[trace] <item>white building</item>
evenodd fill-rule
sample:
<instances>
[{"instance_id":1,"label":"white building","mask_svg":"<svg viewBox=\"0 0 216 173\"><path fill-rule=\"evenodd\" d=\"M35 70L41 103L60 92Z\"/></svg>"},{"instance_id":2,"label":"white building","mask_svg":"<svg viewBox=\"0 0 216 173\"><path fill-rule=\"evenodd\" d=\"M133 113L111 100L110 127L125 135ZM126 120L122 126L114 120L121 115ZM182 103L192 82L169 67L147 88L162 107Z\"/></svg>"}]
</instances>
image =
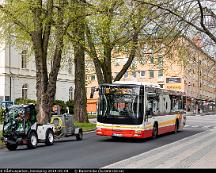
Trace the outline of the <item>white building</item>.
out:
<instances>
[{"instance_id":1,"label":"white building","mask_svg":"<svg viewBox=\"0 0 216 173\"><path fill-rule=\"evenodd\" d=\"M33 55L29 56L29 52L27 49L21 50L16 49L14 46L6 46L2 44L0 46L0 100L10 100L14 101L17 98L25 98L32 99L36 100L36 71L34 59ZM62 63L60 72L58 76L57 84L56 95L55 99L66 101L73 99L74 87L74 64L72 60L72 53L69 55L64 57L64 63ZM48 71L50 71L50 62L48 65Z\"/></svg>"}]
</instances>

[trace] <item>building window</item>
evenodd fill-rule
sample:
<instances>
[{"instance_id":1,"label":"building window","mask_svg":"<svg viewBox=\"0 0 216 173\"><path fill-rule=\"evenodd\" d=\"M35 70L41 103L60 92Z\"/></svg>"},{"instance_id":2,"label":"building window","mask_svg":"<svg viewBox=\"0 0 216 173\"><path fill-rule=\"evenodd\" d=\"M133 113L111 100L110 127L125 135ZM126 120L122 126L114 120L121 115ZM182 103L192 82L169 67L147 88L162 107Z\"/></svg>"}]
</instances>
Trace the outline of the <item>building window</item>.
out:
<instances>
[{"instance_id":1,"label":"building window","mask_svg":"<svg viewBox=\"0 0 216 173\"><path fill-rule=\"evenodd\" d=\"M132 72L132 77L135 78L136 78L136 72Z\"/></svg>"},{"instance_id":2,"label":"building window","mask_svg":"<svg viewBox=\"0 0 216 173\"><path fill-rule=\"evenodd\" d=\"M22 65L21 63L22 67L22 68L26 68L27 66L27 50L23 50L21 53L21 57Z\"/></svg>"},{"instance_id":3,"label":"building window","mask_svg":"<svg viewBox=\"0 0 216 173\"><path fill-rule=\"evenodd\" d=\"M95 81L96 80L96 76L94 75L91 76L91 81Z\"/></svg>"},{"instance_id":4,"label":"building window","mask_svg":"<svg viewBox=\"0 0 216 173\"><path fill-rule=\"evenodd\" d=\"M27 97L28 85L26 84L25 83L22 87L22 99L27 99Z\"/></svg>"},{"instance_id":5,"label":"building window","mask_svg":"<svg viewBox=\"0 0 216 173\"><path fill-rule=\"evenodd\" d=\"M160 88L164 88L164 84L159 84Z\"/></svg>"},{"instance_id":6,"label":"building window","mask_svg":"<svg viewBox=\"0 0 216 173\"><path fill-rule=\"evenodd\" d=\"M94 92L95 94L96 87L91 87L90 98L93 98L94 96Z\"/></svg>"},{"instance_id":7,"label":"building window","mask_svg":"<svg viewBox=\"0 0 216 173\"><path fill-rule=\"evenodd\" d=\"M125 71L124 78L127 78L128 76L128 72L126 72Z\"/></svg>"},{"instance_id":8,"label":"building window","mask_svg":"<svg viewBox=\"0 0 216 173\"><path fill-rule=\"evenodd\" d=\"M145 71L140 71L140 77L145 77Z\"/></svg>"},{"instance_id":9,"label":"building window","mask_svg":"<svg viewBox=\"0 0 216 173\"><path fill-rule=\"evenodd\" d=\"M163 75L163 70L159 70L158 73L158 77L162 77Z\"/></svg>"},{"instance_id":10,"label":"building window","mask_svg":"<svg viewBox=\"0 0 216 173\"><path fill-rule=\"evenodd\" d=\"M163 58L164 57L160 56L158 58L158 66L161 67L163 66Z\"/></svg>"},{"instance_id":11,"label":"building window","mask_svg":"<svg viewBox=\"0 0 216 173\"><path fill-rule=\"evenodd\" d=\"M154 64L154 57L152 53L150 56L150 63L153 64Z\"/></svg>"},{"instance_id":12,"label":"building window","mask_svg":"<svg viewBox=\"0 0 216 173\"><path fill-rule=\"evenodd\" d=\"M70 56L68 59L68 73L71 74L72 74L72 58Z\"/></svg>"},{"instance_id":13,"label":"building window","mask_svg":"<svg viewBox=\"0 0 216 173\"><path fill-rule=\"evenodd\" d=\"M149 70L149 76L150 78L154 78L154 70Z\"/></svg>"},{"instance_id":14,"label":"building window","mask_svg":"<svg viewBox=\"0 0 216 173\"><path fill-rule=\"evenodd\" d=\"M70 87L69 90L69 100L73 100L73 87Z\"/></svg>"}]
</instances>

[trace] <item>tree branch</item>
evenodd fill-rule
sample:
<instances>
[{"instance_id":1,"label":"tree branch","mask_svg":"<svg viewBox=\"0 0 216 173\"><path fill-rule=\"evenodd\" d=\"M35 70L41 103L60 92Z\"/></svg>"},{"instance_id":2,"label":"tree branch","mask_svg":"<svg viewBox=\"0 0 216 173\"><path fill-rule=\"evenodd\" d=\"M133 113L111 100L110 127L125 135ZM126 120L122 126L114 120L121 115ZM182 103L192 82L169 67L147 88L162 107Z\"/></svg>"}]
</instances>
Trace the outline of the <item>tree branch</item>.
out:
<instances>
[{"instance_id":1,"label":"tree branch","mask_svg":"<svg viewBox=\"0 0 216 173\"><path fill-rule=\"evenodd\" d=\"M22 30L29 34L30 34L29 30L27 28L29 27L26 26L14 16L11 12L1 5L0 6L0 10L5 14L12 18L14 24L21 28Z\"/></svg>"}]
</instances>

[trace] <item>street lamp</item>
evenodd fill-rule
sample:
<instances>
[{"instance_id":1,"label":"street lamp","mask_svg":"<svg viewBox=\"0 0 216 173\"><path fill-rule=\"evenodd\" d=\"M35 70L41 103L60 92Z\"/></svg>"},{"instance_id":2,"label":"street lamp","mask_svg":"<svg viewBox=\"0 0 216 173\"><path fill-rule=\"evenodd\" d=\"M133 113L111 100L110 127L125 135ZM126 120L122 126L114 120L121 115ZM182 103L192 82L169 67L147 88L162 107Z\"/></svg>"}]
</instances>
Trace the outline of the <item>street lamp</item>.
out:
<instances>
[{"instance_id":1,"label":"street lamp","mask_svg":"<svg viewBox=\"0 0 216 173\"><path fill-rule=\"evenodd\" d=\"M189 109L188 110L189 106L188 108L188 103L187 99L190 85L190 81L187 86L188 86L186 92L186 113Z\"/></svg>"}]
</instances>

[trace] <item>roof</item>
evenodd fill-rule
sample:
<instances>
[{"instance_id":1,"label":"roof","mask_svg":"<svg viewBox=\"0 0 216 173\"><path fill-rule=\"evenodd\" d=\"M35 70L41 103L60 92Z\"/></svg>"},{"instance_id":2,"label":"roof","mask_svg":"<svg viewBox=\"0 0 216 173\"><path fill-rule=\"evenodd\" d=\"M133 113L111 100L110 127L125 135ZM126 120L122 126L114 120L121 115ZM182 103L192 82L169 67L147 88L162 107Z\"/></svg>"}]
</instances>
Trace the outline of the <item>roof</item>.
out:
<instances>
[{"instance_id":1,"label":"roof","mask_svg":"<svg viewBox=\"0 0 216 173\"><path fill-rule=\"evenodd\" d=\"M160 88L160 85L158 84L156 84L148 82L143 82L129 81L117 81L113 83L116 84L132 84L139 85L143 85L151 87Z\"/></svg>"}]
</instances>

